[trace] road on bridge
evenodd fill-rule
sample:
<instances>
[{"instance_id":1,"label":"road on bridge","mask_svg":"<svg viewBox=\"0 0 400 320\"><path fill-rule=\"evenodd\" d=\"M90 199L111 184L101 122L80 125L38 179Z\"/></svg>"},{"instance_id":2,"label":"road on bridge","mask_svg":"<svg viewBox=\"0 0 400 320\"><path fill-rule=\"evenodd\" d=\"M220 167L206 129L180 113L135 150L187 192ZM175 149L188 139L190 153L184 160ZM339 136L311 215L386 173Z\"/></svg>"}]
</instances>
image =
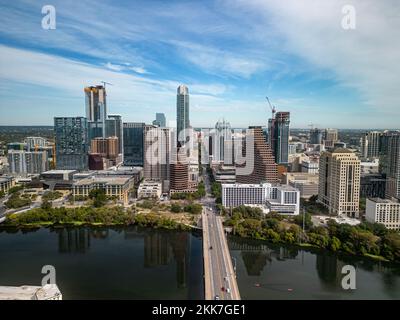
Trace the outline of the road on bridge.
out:
<instances>
[{"instance_id":1,"label":"road on bridge","mask_svg":"<svg viewBox=\"0 0 400 320\"><path fill-rule=\"evenodd\" d=\"M205 278L205 291L206 300L214 299L229 300L240 300L240 294L238 288L234 269L222 223L222 219L217 213L215 201L211 196L211 188L208 176L204 175L204 181L206 189L206 196L202 199L203 209L202 217L203 231L204 260Z\"/></svg>"}]
</instances>

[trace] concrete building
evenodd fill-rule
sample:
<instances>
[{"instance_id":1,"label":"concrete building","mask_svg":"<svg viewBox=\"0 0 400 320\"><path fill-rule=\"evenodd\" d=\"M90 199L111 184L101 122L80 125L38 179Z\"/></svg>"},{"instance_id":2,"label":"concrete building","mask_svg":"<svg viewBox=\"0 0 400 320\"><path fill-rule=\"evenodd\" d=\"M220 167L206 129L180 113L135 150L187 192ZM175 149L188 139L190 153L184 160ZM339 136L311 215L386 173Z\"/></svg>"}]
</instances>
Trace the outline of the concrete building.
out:
<instances>
[{"instance_id":1,"label":"concrete building","mask_svg":"<svg viewBox=\"0 0 400 320\"><path fill-rule=\"evenodd\" d=\"M338 131L337 129L333 129L329 128L324 130L324 144L326 148L333 148L335 143L338 141Z\"/></svg>"},{"instance_id":2,"label":"concrete building","mask_svg":"<svg viewBox=\"0 0 400 320\"><path fill-rule=\"evenodd\" d=\"M139 185L138 192L138 199L154 198L158 199L161 197L162 193L162 186L161 182L149 180L145 180Z\"/></svg>"},{"instance_id":3,"label":"concrete building","mask_svg":"<svg viewBox=\"0 0 400 320\"><path fill-rule=\"evenodd\" d=\"M122 155L122 159L123 157L123 126L122 119L121 115L108 115L108 118L106 119L105 136L106 138L113 137L117 137L118 139L118 149L117 153Z\"/></svg>"},{"instance_id":4,"label":"concrete building","mask_svg":"<svg viewBox=\"0 0 400 320\"><path fill-rule=\"evenodd\" d=\"M47 146L47 141L45 138L41 137L26 137L24 143L28 144L27 145L28 151L38 151L39 148L42 148Z\"/></svg>"},{"instance_id":5,"label":"concrete building","mask_svg":"<svg viewBox=\"0 0 400 320\"><path fill-rule=\"evenodd\" d=\"M170 162L170 193L180 192L184 192L189 190L189 166L188 161L186 156L186 152L185 148L178 148L172 150Z\"/></svg>"},{"instance_id":6,"label":"concrete building","mask_svg":"<svg viewBox=\"0 0 400 320\"><path fill-rule=\"evenodd\" d=\"M396 230L400 230L400 203L399 201L377 198L368 198L366 201L366 212L365 216L367 221L373 223L379 223L384 224L386 228Z\"/></svg>"},{"instance_id":7,"label":"concrete building","mask_svg":"<svg viewBox=\"0 0 400 320\"><path fill-rule=\"evenodd\" d=\"M146 125L144 129L144 179L161 181L163 186L163 192L169 192L170 168L170 145L171 139L170 137L171 133L169 128L163 128L150 125Z\"/></svg>"},{"instance_id":8,"label":"concrete building","mask_svg":"<svg viewBox=\"0 0 400 320\"><path fill-rule=\"evenodd\" d=\"M300 191L288 185L280 185L274 186L268 183L264 183L262 184L222 184L222 205L226 208L233 208L242 205L264 205L268 211L272 211L287 215L298 215L300 208Z\"/></svg>"},{"instance_id":9,"label":"concrete building","mask_svg":"<svg viewBox=\"0 0 400 320\"><path fill-rule=\"evenodd\" d=\"M330 214L345 215L355 218L359 216L360 173L360 161L354 153L347 149L336 149L331 152L325 152L320 156L319 173L319 186L318 201L329 209Z\"/></svg>"},{"instance_id":10,"label":"concrete building","mask_svg":"<svg viewBox=\"0 0 400 320\"><path fill-rule=\"evenodd\" d=\"M310 198L311 196L318 195L319 179L319 175L317 174L291 172L290 172L284 174L283 178L282 183L292 186L300 191L300 197L306 199Z\"/></svg>"},{"instance_id":11,"label":"concrete building","mask_svg":"<svg viewBox=\"0 0 400 320\"><path fill-rule=\"evenodd\" d=\"M125 205L129 204L128 203L129 193L134 184L133 182L133 178L129 176L103 176L95 175L90 177L81 179L74 182L72 188L74 198L80 196L84 197L88 197L91 190L98 189L103 189L107 197L115 197Z\"/></svg>"},{"instance_id":12,"label":"concrete building","mask_svg":"<svg viewBox=\"0 0 400 320\"><path fill-rule=\"evenodd\" d=\"M188 88L184 85L180 85L177 89L177 139L181 144L182 147L189 139L186 130L188 130L190 126L189 99L189 93Z\"/></svg>"},{"instance_id":13,"label":"concrete building","mask_svg":"<svg viewBox=\"0 0 400 320\"><path fill-rule=\"evenodd\" d=\"M369 131L371 132L366 132L361 138L360 145L361 143L361 158L364 159L379 158L380 142L381 132L375 131Z\"/></svg>"},{"instance_id":14,"label":"concrete building","mask_svg":"<svg viewBox=\"0 0 400 320\"><path fill-rule=\"evenodd\" d=\"M370 161L361 161L360 165L361 173L362 174L378 174L379 172L379 158L375 158Z\"/></svg>"},{"instance_id":15,"label":"concrete building","mask_svg":"<svg viewBox=\"0 0 400 320\"><path fill-rule=\"evenodd\" d=\"M6 193L8 193L9 189L15 186L15 181L14 177L8 176L0 176L0 191Z\"/></svg>"},{"instance_id":16,"label":"concrete building","mask_svg":"<svg viewBox=\"0 0 400 320\"><path fill-rule=\"evenodd\" d=\"M265 140L262 129L261 127L249 127L248 134L250 139L253 140L253 148L247 147L246 144L246 140L242 143L243 149L242 153L246 156L246 161L245 165L236 165L236 183L257 184L265 182L276 183L278 180L277 166L271 149ZM243 167L245 170L245 175L243 172Z\"/></svg>"},{"instance_id":17,"label":"concrete building","mask_svg":"<svg viewBox=\"0 0 400 320\"><path fill-rule=\"evenodd\" d=\"M224 118L222 121L218 121L215 126L215 130L212 139L213 145L212 151L213 159L212 157L213 162L221 163L221 162L227 165L234 165L233 153L234 154L233 146L232 131L229 121L228 123Z\"/></svg>"},{"instance_id":18,"label":"concrete building","mask_svg":"<svg viewBox=\"0 0 400 320\"><path fill-rule=\"evenodd\" d=\"M11 174L23 176L31 174L40 174L40 173L48 170L48 156L46 151L24 151L10 150L8 153L8 158L9 170Z\"/></svg>"},{"instance_id":19,"label":"concrete building","mask_svg":"<svg viewBox=\"0 0 400 320\"><path fill-rule=\"evenodd\" d=\"M87 170L88 166L88 155L89 147L87 118L81 117L55 117L54 120L55 140L56 146L56 169L63 170Z\"/></svg>"},{"instance_id":20,"label":"concrete building","mask_svg":"<svg viewBox=\"0 0 400 320\"><path fill-rule=\"evenodd\" d=\"M302 160L301 165L301 172L313 174L318 174L319 170L319 157L311 158L310 156L309 159Z\"/></svg>"}]
</instances>

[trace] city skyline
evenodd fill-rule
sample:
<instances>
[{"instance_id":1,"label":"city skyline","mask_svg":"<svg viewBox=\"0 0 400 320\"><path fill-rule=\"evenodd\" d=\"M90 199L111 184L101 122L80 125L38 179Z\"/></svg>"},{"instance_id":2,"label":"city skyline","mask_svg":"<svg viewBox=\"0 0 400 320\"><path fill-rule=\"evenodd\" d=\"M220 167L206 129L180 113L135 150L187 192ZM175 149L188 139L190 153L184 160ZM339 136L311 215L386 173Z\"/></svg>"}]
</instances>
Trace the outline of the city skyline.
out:
<instances>
[{"instance_id":1,"label":"city skyline","mask_svg":"<svg viewBox=\"0 0 400 320\"><path fill-rule=\"evenodd\" d=\"M292 1L291 6L270 1L192 2L113 3L112 8L109 2L69 4L54 0L57 17L56 30L43 30L41 26L41 6L20 1L4 7L0 14L4 25L0 34L1 43L0 48L1 118L0 125L51 125L53 116L67 115L84 116L85 99L81 88L106 81L114 84L107 86L109 114L121 114L124 122L142 122L151 123L156 112L165 113L169 127L175 117L176 86L186 84L191 92L191 124L195 127L211 127L217 118L225 118L233 128L254 125L266 126L271 113L264 96L268 95L278 111L289 111L292 116L291 128L306 128L312 123L319 127L384 129L397 127L396 117L400 116L396 83L400 83L396 53L399 49L395 43L398 21L390 18L399 6L393 0L384 3L353 1L357 16L357 29L344 31L341 27L343 1L298 4ZM112 16L113 24L104 24ZM92 7L100 8L93 13Z\"/></svg>"}]
</instances>

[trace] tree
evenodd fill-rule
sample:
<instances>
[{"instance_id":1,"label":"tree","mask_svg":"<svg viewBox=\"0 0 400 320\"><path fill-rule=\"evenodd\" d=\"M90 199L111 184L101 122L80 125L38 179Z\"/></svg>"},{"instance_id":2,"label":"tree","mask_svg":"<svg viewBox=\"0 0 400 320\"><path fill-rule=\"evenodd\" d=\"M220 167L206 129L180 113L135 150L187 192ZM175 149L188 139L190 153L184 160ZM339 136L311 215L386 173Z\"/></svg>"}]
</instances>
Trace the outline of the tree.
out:
<instances>
[{"instance_id":1,"label":"tree","mask_svg":"<svg viewBox=\"0 0 400 320\"><path fill-rule=\"evenodd\" d=\"M180 213L182 210L181 206L178 204L173 204L172 203L171 208L170 210L175 213Z\"/></svg>"},{"instance_id":2,"label":"tree","mask_svg":"<svg viewBox=\"0 0 400 320\"><path fill-rule=\"evenodd\" d=\"M41 208L44 210L48 210L52 208L52 203L47 200L44 200L41 205Z\"/></svg>"},{"instance_id":3,"label":"tree","mask_svg":"<svg viewBox=\"0 0 400 320\"><path fill-rule=\"evenodd\" d=\"M107 198L104 189L94 189L89 192L89 198L93 200L93 203L94 207L98 208L104 206L107 201Z\"/></svg>"},{"instance_id":4,"label":"tree","mask_svg":"<svg viewBox=\"0 0 400 320\"><path fill-rule=\"evenodd\" d=\"M331 241L330 246L331 250L335 252L339 250L341 246L341 243L339 239L334 236L331 239Z\"/></svg>"},{"instance_id":5,"label":"tree","mask_svg":"<svg viewBox=\"0 0 400 320\"><path fill-rule=\"evenodd\" d=\"M9 189L8 193L11 195L12 194L14 194L24 189L24 186L22 185L18 186L15 186Z\"/></svg>"},{"instance_id":6,"label":"tree","mask_svg":"<svg viewBox=\"0 0 400 320\"><path fill-rule=\"evenodd\" d=\"M0 198L3 198L5 195L5 193L2 189L0 192Z\"/></svg>"}]
</instances>

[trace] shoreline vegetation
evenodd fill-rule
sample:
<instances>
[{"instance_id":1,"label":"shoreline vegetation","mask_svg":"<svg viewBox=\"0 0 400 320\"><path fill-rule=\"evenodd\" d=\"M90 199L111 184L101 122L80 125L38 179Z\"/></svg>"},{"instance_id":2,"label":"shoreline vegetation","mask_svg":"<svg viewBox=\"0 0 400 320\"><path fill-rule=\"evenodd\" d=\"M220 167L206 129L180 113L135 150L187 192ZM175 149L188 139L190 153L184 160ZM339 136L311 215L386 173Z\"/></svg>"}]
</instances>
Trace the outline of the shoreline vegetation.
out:
<instances>
[{"instance_id":1,"label":"shoreline vegetation","mask_svg":"<svg viewBox=\"0 0 400 320\"><path fill-rule=\"evenodd\" d=\"M272 212L264 216L260 208L241 206L232 210L231 216L227 217L224 224L232 230L231 234L244 238L267 241L272 243L299 246L303 248L316 248L329 251L335 253L341 253L356 256L362 256L376 260L400 263L400 234L394 231L388 230L382 224L363 222L355 227L348 224L339 224L333 220L329 220L326 226L313 226L310 213L305 215L304 227L304 233L302 228L303 224L303 219L302 215L294 217L286 217Z\"/></svg>"}]
</instances>

